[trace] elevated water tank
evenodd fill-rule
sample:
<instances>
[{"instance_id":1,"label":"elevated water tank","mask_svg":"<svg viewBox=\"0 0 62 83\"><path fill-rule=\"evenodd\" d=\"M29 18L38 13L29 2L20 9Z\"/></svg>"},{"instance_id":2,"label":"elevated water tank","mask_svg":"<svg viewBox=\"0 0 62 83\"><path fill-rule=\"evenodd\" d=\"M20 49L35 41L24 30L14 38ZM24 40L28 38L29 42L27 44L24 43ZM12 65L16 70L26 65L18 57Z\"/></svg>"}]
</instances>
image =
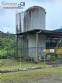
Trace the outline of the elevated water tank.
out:
<instances>
[{"instance_id":1,"label":"elevated water tank","mask_svg":"<svg viewBox=\"0 0 62 83\"><path fill-rule=\"evenodd\" d=\"M16 33L22 32L21 31L21 15L22 14L18 13L16 15Z\"/></svg>"},{"instance_id":2,"label":"elevated water tank","mask_svg":"<svg viewBox=\"0 0 62 83\"><path fill-rule=\"evenodd\" d=\"M45 9L39 6L33 6L29 8L24 12L24 32L27 31L33 30L36 29L40 29L44 30L45 28L45 16L46 14Z\"/></svg>"},{"instance_id":3,"label":"elevated water tank","mask_svg":"<svg viewBox=\"0 0 62 83\"><path fill-rule=\"evenodd\" d=\"M24 20L23 22L24 16L24 12L20 12L16 14L16 32L19 33L23 32L24 26Z\"/></svg>"}]
</instances>

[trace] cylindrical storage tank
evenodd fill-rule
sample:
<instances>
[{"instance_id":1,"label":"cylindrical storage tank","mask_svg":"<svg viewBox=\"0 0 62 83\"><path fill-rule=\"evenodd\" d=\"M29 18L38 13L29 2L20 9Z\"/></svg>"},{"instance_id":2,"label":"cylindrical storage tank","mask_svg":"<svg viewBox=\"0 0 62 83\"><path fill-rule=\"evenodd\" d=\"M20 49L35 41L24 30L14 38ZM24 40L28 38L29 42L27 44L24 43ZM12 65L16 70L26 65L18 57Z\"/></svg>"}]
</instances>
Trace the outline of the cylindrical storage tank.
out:
<instances>
[{"instance_id":1,"label":"cylindrical storage tank","mask_svg":"<svg viewBox=\"0 0 62 83\"><path fill-rule=\"evenodd\" d=\"M22 14L18 13L16 15L16 33L20 33L21 31L21 15Z\"/></svg>"},{"instance_id":2,"label":"cylindrical storage tank","mask_svg":"<svg viewBox=\"0 0 62 83\"><path fill-rule=\"evenodd\" d=\"M45 28L45 13L46 15L45 9L39 6L34 6L32 7L31 7L25 11L24 16L24 32L27 31L33 30L36 29L40 29L44 30Z\"/></svg>"},{"instance_id":3,"label":"cylindrical storage tank","mask_svg":"<svg viewBox=\"0 0 62 83\"><path fill-rule=\"evenodd\" d=\"M24 16L24 12L20 12L22 13L17 13L16 16L16 32L19 33L23 32L24 26L24 20L23 22Z\"/></svg>"}]
</instances>

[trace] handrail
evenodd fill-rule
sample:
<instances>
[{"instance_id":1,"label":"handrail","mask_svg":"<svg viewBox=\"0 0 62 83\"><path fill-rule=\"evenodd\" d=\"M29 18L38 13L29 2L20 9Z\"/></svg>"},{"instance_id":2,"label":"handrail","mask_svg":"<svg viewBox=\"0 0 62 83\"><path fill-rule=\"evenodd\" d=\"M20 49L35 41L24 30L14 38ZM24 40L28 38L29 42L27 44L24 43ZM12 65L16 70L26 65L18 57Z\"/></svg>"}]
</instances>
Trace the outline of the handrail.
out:
<instances>
[{"instance_id":1,"label":"handrail","mask_svg":"<svg viewBox=\"0 0 62 83\"><path fill-rule=\"evenodd\" d=\"M60 47L62 43L62 37L57 44L55 48L55 49L58 48ZM59 46L59 47L58 47L58 46Z\"/></svg>"}]
</instances>

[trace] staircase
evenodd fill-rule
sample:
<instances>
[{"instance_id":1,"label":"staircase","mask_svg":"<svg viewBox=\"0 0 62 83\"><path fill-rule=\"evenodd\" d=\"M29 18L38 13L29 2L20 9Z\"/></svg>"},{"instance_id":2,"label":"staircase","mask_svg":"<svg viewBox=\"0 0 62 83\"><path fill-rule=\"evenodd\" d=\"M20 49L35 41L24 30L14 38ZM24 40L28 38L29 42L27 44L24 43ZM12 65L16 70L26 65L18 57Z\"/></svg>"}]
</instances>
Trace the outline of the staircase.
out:
<instances>
[{"instance_id":1,"label":"staircase","mask_svg":"<svg viewBox=\"0 0 62 83\"><path fill-rule=\"evenodd\" d=\"M55 48L56 49L61 47L62 43L62 37L58 42Z\"/></svg>"}]
</instances>

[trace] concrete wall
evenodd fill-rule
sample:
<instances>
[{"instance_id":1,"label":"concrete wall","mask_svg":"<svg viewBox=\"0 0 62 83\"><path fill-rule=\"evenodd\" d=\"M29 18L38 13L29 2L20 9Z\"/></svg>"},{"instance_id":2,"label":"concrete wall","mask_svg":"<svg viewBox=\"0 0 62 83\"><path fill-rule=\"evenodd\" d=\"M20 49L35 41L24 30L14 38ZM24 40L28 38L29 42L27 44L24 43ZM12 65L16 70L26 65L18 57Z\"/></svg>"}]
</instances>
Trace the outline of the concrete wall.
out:
<instances>
[{"instance_id":1,"label":"concrete wall","mask_svg":"<svg viewBox=\"0 0 62 83\"><path fill-rule=\"evenodd\" d=\"M40 59L45 55L44 50L46 47L46 37L43 35L38 35L38 45L37 43L38 47L37 45L37 51L36 48L36 34L31 34L33 35L28 35L28 46L29 50L28 48L28 54L29 56L34 58L34 60L37 56L36 57L36 50L37 52L38 56Z\"/></svg>"},{"instance_id":2,"label":"concrete wall","mask_svg":"<svg viewBox=\"0 0 62 83\"><path fill-rule=\"evenodd\" d=\"M33 57L34 58L36 54L36 47L35 49L36 45L36 34L30 34L32 35L28 35L28 56Z\"/></svg>"},{"instance_id":3,"label":"concrete wall","mask_svg":"<svg viewBox=\"0 0 62 83\"><path fill-rule=\"evenodd\" d=\"M38 51L39 57L41 60L43 56L44 59L45 54L44 49L45 51L46 45L46 37L47 36L43 35L40 34L38 40L38 44L39 48Z\"/></svg>"},{"instance_id":4,"label":"concrete wall","mask_svg":"<svg viewBox=\"0 0 62 83\"><path fill-rule=\"evenodd\" d=\"M28 43L27 36L25 35L19 35L18 38L18 55L19 57L24 56L24 57L28 56Z\"/></svg>"}]
</instances>

